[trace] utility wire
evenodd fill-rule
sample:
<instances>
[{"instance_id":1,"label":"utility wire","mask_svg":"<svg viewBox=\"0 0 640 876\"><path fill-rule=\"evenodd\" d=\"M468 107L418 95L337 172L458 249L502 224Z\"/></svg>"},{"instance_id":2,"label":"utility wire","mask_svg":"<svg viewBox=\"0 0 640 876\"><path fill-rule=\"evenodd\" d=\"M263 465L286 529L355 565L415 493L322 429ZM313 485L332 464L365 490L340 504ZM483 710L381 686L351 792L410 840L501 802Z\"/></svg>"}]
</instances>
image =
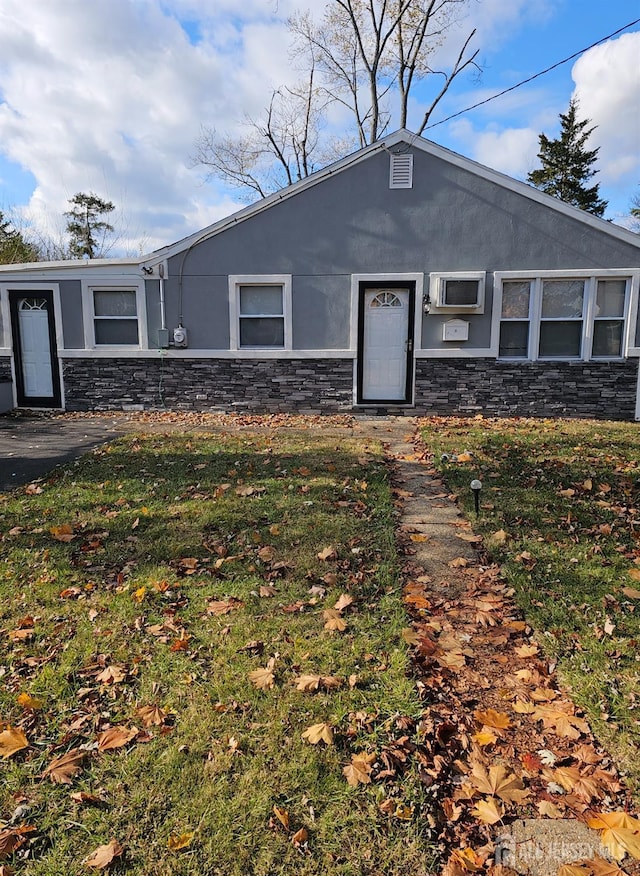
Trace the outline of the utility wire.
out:
<instances>
[{"instance_id":1,"label":"utility wire","mask_svg":"<svg viewBox=\"0 0 640 876\"><path fill-rule=\"evenodd\" d=\"M640 23L640 19L631 22L579 51L522 81L504 90L468 107L426 127L426 131L453 119L500 97L532 81L581 55L585 52L621 33L636 24Z\"/></svg>"}]
</instances>

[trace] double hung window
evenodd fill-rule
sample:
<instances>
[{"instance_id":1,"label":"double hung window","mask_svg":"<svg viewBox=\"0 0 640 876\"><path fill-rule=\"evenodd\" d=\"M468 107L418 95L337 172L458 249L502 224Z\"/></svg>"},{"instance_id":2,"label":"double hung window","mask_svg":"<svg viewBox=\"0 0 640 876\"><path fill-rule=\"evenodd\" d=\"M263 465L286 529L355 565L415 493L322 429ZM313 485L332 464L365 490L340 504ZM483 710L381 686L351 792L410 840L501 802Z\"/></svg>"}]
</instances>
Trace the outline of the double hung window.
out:
<instances>
[{"instance_id":1,"label":"double hung window","mask_svg":"<svg viewBox=\"0 0 640 876\"><path fill-rule=\"evenodd\" d=\"M137 290L129 288L94 288L90 290L93 313L93 329L95 346L139 346L140 342L139 316L138 309Z\"/></svg>"},{"instance_id":2,"label":"double hung window","mask_svg":"<svg viewBox=\"0 0 640 876\"><path fill-rule=\"evenodd\" d=\"M231 349L291 349L290 305L291 279L287 276L258 277L256 276L230 277L231 345Z\"/></svg>"}]
</instances>

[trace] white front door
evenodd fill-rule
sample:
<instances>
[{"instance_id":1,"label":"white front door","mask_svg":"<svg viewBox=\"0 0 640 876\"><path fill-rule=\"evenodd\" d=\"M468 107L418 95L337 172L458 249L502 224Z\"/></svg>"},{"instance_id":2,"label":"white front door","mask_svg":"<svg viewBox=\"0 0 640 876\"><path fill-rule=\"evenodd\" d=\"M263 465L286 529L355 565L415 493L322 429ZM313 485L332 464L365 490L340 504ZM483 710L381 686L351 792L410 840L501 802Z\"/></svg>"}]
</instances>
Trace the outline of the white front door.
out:
<instances>
[{"instance_id":1,"label":"white front door","mask_svg":"<svg viewBox=\"0 0 640 876\"><path fill-rule=\"evenodd\" d=\"M45 299L25 298L20 301L18 312L24 394L26 398L49 396L53 395L53 379L49 333L49 319Z\"/></svg>"},{"instance_id":2,"label":"white front door","mask_svg":"<svg viewBox=\"0 0 640 876\"><path fill-rule=\"evenodd\" d=\"M360 389L360 401L405 403L410 401L410 374L412 343L411 332L413 321L411 314L412 294L409 288L388 288L381 285L364 288L361 300L361 310Z\"/></svg>"},{"instance_id":3,"label":"white front door","mask_svg":"<svg viewBox=\"0 0 640 876\"><path fill-rule=\"evenodd\" d=\"M49 291L34 291L22 292L11 290L9 295L13 333L13 343L18 406L59 407L61 402L57 354L55 346L55 325L53 309L53 294Z\"/></svg>"}]
</instances>

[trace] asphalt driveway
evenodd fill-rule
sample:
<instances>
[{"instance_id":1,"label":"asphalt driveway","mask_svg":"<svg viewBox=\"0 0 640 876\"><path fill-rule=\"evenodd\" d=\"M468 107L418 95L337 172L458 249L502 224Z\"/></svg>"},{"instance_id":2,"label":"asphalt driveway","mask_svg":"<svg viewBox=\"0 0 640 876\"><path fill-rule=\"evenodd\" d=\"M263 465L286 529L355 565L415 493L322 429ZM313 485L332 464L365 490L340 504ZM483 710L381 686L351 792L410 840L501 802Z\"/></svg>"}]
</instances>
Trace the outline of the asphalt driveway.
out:
<instances>
[{"instance_id":1,"label":"asphalt driveway","mask_svg":"<svg viewBox=\"0 0 640 876\"><path fill-rule=\"evenodd\" d=\"M78 419L41 415L20 415L0 416L0 491L5 492L14 487L30 482L47 474L58 465L69 462L91 449L126 431L127 424L107 416Z\"/></svg>"}]
</instances>

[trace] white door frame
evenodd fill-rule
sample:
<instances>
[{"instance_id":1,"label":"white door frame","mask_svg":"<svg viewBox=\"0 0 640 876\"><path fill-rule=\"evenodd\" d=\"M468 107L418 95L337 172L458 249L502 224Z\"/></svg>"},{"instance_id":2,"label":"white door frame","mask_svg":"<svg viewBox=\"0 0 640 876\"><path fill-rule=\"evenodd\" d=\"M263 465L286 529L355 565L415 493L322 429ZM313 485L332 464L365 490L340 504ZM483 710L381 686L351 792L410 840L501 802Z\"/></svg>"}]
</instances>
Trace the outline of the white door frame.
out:
<instances>
[{"instance_id":1,"label":"white door frame","mask_svg":"<svg viewBox=\"0 0 640 876\"><path fill-rule=\"evenodd\" d=\"M364 406L391 404L412 406L414 402L415 374L415 353L420 335L424 273L390 273L368 274L354 274L351 278L351 349L356 352L353 381L354 404ZM362 384L362 338L361 333L363 316L360 302L364 300L364 288L369 287L394 287L410 289L410 302L414 300L408 319L407 398L402 400L362 400L361 394Z\"/></svg>"},{"instance_id":2,"label":"white door frame","mask_svg":"<svg viewBox=\"0 0 640 876\"><path fill-rule=\"evenodd\" d=\"M11 366L14 403L15 407L28 407L64 409L64 388L60 353L64 347L62 328L60 293L58 283L29 283L4 284L0 290L5 307L3 308L9 317L9 328L11 343ZM24 391L24 385L19 386L21 365L18 360L20 355L19 338L15 336L18 320L18 315L11 305L11 298L35 296L46 293L52 303L52 307L48 312L51 329L51 355L54 390L50 400L32 400L20 397L19 388Z\"/></svg>"}]
</instances>

